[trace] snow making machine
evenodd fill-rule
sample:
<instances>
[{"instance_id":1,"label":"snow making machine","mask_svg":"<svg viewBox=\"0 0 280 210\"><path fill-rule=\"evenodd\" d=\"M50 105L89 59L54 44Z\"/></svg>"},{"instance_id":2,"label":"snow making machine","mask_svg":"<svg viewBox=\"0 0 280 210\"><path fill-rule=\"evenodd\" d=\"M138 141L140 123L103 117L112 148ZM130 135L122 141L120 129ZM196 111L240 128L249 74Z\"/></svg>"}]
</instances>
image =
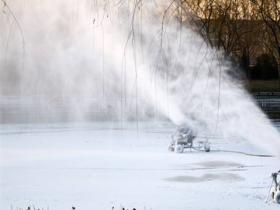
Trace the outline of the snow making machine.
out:
<instances>
[{"instance_id":1,"label":"snow making machine","mask_svg":"<svg viewBox=\"0 0 280 210\"><path fill-rule=\"evenodd\" d=\"M272 176L273 184L270 190L270 195L273 201L279 204L280 204L280 180L279 182L278 177L280 174L280 169L278 172L274 173L272 173Z\"/></svg>"},{"instance_id":2,"label":"snow making machine","mask_svg":"<svg viewBox=\"0 0 280 210\"><path fill-rule=\"evenodd\" d=\"M184 127L179 127L176 131L172 136L172 140L169 146L169 150L173 152L179 153L183 153L185 149L189 149L190 150L210 152L210 145L207 138L205 141L196 141L194 140L199 139L196 135L194 131L188 127L186 126L182 126Z\"/></svg>"}]
</instances>

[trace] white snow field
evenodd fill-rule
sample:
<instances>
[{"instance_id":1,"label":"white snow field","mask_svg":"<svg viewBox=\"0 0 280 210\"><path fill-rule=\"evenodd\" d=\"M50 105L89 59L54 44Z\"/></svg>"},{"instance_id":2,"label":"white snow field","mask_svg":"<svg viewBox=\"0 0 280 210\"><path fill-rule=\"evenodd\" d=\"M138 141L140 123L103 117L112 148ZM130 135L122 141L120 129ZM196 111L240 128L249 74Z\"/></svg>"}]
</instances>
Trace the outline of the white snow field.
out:
<instances>
[{"instance_id":1,"label":"white snow field","mask_svg":"<svg viewBox=\"0 0 280 210\"><path fill-rule=\"evenodd\" d=\"M174 154L167 150L171 134L176 127L168 123L140 123L137 132L135 124L121 126L116 123L108 123L52 124L43 124L39 125L25 124L1 125L0 140L1 144L0 183L0 210L19 209L25 209L29 205L35 209L63 210L71 209L73 204L77 210L111 210L113 205L117 209L121 208L143 210L184 210L188 209L203 210L217 209L226 210L253 210L280 209L278 205L270 202L265 203L271 181L270 174L275 171L280 169L280 160L274 157L259 157L227 152L214 151L209 153L201 152L186 152L182 154ZM212 150L223 149L241 151L257 154L267 154L244 140L232 139L216 139L211 141Z\"/></svg>"}]
</instances>

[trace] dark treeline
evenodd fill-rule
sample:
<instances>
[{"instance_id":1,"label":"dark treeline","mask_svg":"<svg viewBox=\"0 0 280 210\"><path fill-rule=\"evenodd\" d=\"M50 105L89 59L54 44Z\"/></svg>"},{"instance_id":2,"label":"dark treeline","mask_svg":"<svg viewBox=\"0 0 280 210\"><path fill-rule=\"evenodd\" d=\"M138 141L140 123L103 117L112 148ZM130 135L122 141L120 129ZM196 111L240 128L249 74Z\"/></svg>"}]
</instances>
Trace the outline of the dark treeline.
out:
<instances>
[{"instance_id":1,"label":"dark treeline","mask_svg":"<svg viewBox=\"0 0 280 210\"><path fill-rule=\"evenodd\" d=\"M175 9L179 19L182 23L187 21L194 25L196 30L207 42L211 46L224 51L225 56L240 66L244 71L246 76L250 79L279 79L280 71L280 0L180 0L176 5Z\"/></svg>"}]
</instances>

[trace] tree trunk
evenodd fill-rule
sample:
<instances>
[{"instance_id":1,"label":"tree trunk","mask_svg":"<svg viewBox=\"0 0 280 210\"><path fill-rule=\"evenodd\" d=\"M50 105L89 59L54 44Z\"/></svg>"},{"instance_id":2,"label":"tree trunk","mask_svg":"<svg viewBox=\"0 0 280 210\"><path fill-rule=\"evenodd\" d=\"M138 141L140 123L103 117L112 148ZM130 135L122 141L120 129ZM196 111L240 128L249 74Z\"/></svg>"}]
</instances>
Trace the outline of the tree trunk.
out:
<instances>
[{"instance_id":1,"label":"tree trunk","mask_svg":"<svg viewBox=\"0 0 280 210\"><path fill-rule=\"evenodd\" d=\"M278 56L277 63L278 65L277 64L278 70L278 91L280 91L280 44L278 44Z\"/></svg>"},{"instance_id":2,"label":"tree trunk","mask_svg":"<svg viewBox=\"0 0 280 210\"><path fill-rule=\"evenodd\" d=\"M280 91L280 55L277 60L277 64L279 65L277 65L278 69L278 91Z\"/></svg>"}]
</instances>

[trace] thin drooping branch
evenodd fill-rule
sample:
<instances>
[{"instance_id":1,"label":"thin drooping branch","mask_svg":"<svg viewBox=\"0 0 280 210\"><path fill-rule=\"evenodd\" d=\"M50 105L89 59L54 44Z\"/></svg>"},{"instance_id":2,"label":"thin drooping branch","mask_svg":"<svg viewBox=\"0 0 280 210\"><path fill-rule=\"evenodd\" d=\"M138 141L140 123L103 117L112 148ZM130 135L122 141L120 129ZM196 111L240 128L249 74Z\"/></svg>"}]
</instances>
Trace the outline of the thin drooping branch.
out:
<instances>
[{"instance_id":1,"label":"thin drooping branch","mask_svg":"<svg viewBox=\"0 0 280 210\"><path fill-rule=\"evenodd\" d=\"M3 8L7 8L8 12L11 16L15 22L18 29L20 33L21 37L22 41L21 39L22 45L22 70L24 70L24 66L25 50L25 39L23 30L20 23L19 22L16 16L13 11L10 7L6 0L1 0L1 1L3 4Z\"/></svg>"}]
</instances>

